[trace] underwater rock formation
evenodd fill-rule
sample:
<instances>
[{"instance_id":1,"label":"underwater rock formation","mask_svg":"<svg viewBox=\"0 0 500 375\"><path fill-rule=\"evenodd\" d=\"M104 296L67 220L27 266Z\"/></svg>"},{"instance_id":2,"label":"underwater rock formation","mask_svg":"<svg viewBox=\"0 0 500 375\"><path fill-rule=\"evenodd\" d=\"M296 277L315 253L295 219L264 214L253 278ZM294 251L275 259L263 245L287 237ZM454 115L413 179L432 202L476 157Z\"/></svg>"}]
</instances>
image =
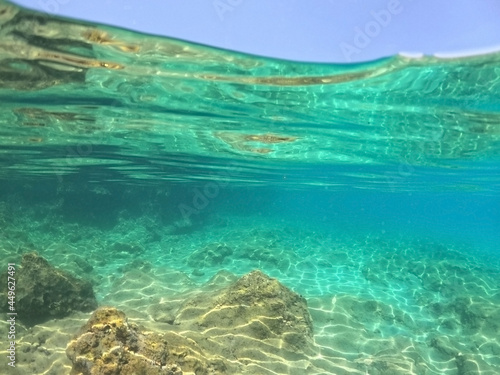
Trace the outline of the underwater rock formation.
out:
<instances>
[{"instance_id":1,"label":"underwater rock formation","mask_svg":"<svg viewBox=\"0 0 500 375\"><path fill-rule=\"evenodd\" d=\"M137 374L154 375L158 374L169 375L182 375L185 371L199 375L212 374L225 374L225 364L221 359L205 360L199 353L199 348L191 342L171 333L163 334L142 331L137 325L128 322L124 313L114 308L102 307L95 311L89 320L82 328L79 336L69 344L66 353L73 364L72 373L88 375L128 375Z\"/></svg>"},{"instance_id":2,"label":"underwater rock formation","mask_svg":"<svg viewBox=\"0 0 500 375\"><path fill-rule=\"evenodd\" d=\"M44 258L34 252L23 254L20 268L16 271L16 309L19 319L29 324L38 323L54 318L61 318L69 315L76 310L86 312L96 309L97 305L92 286L89 281L78 279L64 271L55 268ZM7 292L4 290L0 295ZM7 276L2 279L7 280ZM1 286L6 287L6 283Z\"/></svg>"},{"instance_id":3,"label":"underwater rock formation","mask_svg":"<svg viewBox=\"0 0 500 375\"><path fill-rule=\"evenodd\" d=\"M212 292L203 293L187 301L178 312L175 323L194 331L210 331L210 335L218 338L210 342L211 350L219 351L226 356L241 358L257 361L269 355L269 357L293 353L297 354L307 352L312 342L313 329L312 322L305 299L284 286L275 279L271 278L259 271L253 271L239 279L227 288ZM266 342L279 342L279 345L266 345ZM264 347L272 353L260 352ZM262 345L255 345L260 341ZM220 345L217 349L216 342Z\"/></svg>"},{"instance_id":4,"label":"underwater rock formation","mask_svg":"<svg viewBox=\"0 0 500 375\"><path fill-rule=\"evenodd\" d=\"M145 329L127 321L125 314L113 308L99 308L80 332L79 336L69 344L66 353L73 364L73 374L194 374L198 375L219 374L260 374L268 373L313 374L316 369L308 359L318 354L312 339L313 333L312 322L305 299L271 278L259 271L254 271L221 287L216 286L218 277L228 281L228 274L217 275L207 287L176 303L175 298L147 310L156 317L154 325L144 320ZM291 370L298 366L299 372Z\"/></svg>"}]
</instances>

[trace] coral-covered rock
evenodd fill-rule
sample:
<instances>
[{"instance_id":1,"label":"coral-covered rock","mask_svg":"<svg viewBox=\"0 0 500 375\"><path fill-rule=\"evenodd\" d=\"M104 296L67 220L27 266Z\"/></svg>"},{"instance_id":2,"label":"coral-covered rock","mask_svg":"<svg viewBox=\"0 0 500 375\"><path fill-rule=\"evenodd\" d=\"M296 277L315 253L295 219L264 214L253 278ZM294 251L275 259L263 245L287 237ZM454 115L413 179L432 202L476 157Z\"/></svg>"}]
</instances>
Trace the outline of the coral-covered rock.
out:
<instances>
[{"instance_id":1,"label":"coral-covered rock","mask_svg":"<svg viewBox=\"0 0 500 375\"><path fill-rule=\"evenodd\" d=\"M16 271L16 309L19 319L29 324L38 323L54 318L66 317L75 311L91 311L97 308L97 302L95 298L92 286L88 281L79 279L64 271L53 267L47 260L36 253L36 252L23 254L20 268Z\"/></svg>"},{"instance_id":2,"label":"coral-covered rock","mask_svg":"<svg viewBox=\"0 0 500 375\"><path fill-rule=\"evenodd\" d=\"M124 313L114 308L102 307L95 311L89 320L82 328L79 336L69 344L66 353L73 364L72 374L95 375L133 375L137 374L152 375L182 375L185 371L199 375L218 374L226 374L223 360L207 360L200 355L200 350L196 344L171 333L163 334L142 331L137 325L128 322Z\"/></svg>"}]
</instances>

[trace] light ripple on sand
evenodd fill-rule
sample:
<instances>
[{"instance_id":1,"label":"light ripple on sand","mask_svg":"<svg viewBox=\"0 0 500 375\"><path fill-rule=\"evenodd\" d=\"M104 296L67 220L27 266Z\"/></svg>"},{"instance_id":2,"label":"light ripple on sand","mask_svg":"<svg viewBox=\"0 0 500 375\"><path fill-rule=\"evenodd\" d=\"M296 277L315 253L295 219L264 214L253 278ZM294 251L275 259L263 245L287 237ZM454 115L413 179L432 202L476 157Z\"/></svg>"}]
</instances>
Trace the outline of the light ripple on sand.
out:
<instances>
[{"instance_id":1,"label":"light ripple on sand","mask_svg":"<svg viewBox=\"0 0 500 375\"><path fill-rule=\"evenodd\" d=\"M143 254L123 253L105 255L105 244L111 243L107 233L97 231L76 241L69 244L64 240L83 228L61 225L56 232L63 235L57 240L57 234L37 236L37 229L22 228L30 221L18 222L16 227L3 227L4 233L16 233L17 243L9 235L0 242L0 252L4 259L16 259L17 248L28 248L22 241L39 242L39 251L56 265L82 275L82 271L75 261L85 248L85 259L94 269L86 275L94 282L100 302L122 308L131 319L154 329L172 329L168 322L183 300L199 293L202 285L210 291L237 279L229 272L223 272L210 282L210 277L222 268L240 275L258 267L306 296L315 326L315 340L318 352L301 361L309 361L318 373L362 373L381 368L403 374L452 374L457 365L471 369L476 363L483 373L499 367L500 345L498 340L500 315L500 295L497 270L491 265L485 265L457 247L410 239L362 237L354 238L339 238L313 230L322 239L318 242L307 228L293 229L285 228L284 224L251 222L235 218L230 226L207 228L208 232L179 236L145 248ZM64 373L70 365L62 349L84 321L83 317L78 319L68 318L47 323L24 332L19 326L21 336L19 371L34 373ZM234 253L220 264L204 267L202 276L187 275L194 270L186 265L186 260L193 251L213 242L213 237L233 248ZM264 259L256 260L246 258L249 244L256 248L271 247L273 252L263 252ZM137 225L130 226L122 224L120 228L129 232L140 243L144 230L134 231ZM276 360L271 353L267 353L259 368ZM285 267L275 268L279 264L272 254L288 259ZM284 366L292 373L298 364L284 362ZM50 334L53 339L37 342L45 334ZM225 343L224 336L217 335L213 340ZM477 351L469 350L471 341L475 343ZM120 233L114 233L111 238L120 238ZM193 336L192 330L181 333Z\"/></svg>"}]
</instances>

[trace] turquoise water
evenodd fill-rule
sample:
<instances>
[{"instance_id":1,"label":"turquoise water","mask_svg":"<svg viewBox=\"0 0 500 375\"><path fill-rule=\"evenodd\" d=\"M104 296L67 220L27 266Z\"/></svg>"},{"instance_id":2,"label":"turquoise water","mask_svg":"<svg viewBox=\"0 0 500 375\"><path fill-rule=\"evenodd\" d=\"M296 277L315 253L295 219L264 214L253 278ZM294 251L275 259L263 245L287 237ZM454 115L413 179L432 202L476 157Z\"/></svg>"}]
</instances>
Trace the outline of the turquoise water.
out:
<instances>
[{"instance_id":1,"label":"turquoise water","mask_svg":"<svg viewBox=\"0 0 500 375\"><path fill-rule=\"evenodd\" d=\"M296 63L246 55L128 31L33 13L0 1L0 253L6 267L27 252L36 251L55 266L92 282L99 305L112 305L153 330L165 329L153 308L167 301L182 301L212 285L215 276L230 281L257 268L306 298L314 325L313 352L271 356L269 346L280 346L274 341L251 341L261 356L232 358L237 363L261 363L242 372L251 374L500 374L500 102L500 53L453 59L392 57L363 64L345 65ZM68 374L72 365L63 350L90 314L78 313L29 328L20 324L17 374ZM168 327L190 337L187 329ZM204 339L218 341L205 332Z\"/></svg>"}]
</instances>

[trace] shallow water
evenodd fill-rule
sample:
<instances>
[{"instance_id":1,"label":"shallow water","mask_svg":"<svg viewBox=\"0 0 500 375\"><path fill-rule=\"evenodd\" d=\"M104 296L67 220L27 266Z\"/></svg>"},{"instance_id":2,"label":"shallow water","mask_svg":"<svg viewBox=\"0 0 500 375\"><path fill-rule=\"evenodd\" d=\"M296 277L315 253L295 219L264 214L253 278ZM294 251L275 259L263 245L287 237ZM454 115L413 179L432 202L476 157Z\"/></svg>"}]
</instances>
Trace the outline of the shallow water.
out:
<instances>
[{"instance_id":1,"label":"shallow water","mask_svg":"<svg viewBox=\"0 0 500 375\"><path fill-rule=\"evenodd\" d=\"M216 274L241 276L257 268L306 298L313 321L315 354L284 358L268 355L266 340L252 342L265 359L257 370L246 367L249 374L500 374L500 156L500 54L446 60L429 57L414 59L396 56L364 64L342 65L287 62L223 51L189 43L30 12L0 1L0 253L6 269L8 261L19 263L22 253L35 250L52 264L91 281L100 305L113 305L152 329L165 329L152 312L152 305L201 291ZM81 314L28 328L20 325L16 373L68 373L71 365L63 349L89 315ZM5 365L6 326L2 326L0 366Z\"/></svg>"}]
</instances>

